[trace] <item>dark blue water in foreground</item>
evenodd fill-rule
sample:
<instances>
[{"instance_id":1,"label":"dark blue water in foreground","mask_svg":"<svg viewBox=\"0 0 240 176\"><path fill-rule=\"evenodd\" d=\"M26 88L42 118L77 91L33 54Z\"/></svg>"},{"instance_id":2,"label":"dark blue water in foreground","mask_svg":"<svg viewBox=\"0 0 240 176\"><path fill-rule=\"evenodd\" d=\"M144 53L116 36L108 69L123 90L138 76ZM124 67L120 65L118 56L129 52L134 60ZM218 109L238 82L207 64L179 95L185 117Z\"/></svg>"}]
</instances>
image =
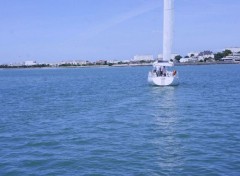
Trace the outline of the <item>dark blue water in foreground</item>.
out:
<instances>
[{"instance_id":1,"label":"dark blue water in foreground","mask_svg":"<svg viewBox=\"0 0 240 176\"><path fill-rule=\"evenodd\" d=\"M152 87L147 84L147 74L151 67L119 68L54 69L0 70L0 175L103 175L235 175L240 175L240 65L215 65L211 66L192 66L176 67L180 72L181 84L177 87Z\"/></svg>"}]
</instances>

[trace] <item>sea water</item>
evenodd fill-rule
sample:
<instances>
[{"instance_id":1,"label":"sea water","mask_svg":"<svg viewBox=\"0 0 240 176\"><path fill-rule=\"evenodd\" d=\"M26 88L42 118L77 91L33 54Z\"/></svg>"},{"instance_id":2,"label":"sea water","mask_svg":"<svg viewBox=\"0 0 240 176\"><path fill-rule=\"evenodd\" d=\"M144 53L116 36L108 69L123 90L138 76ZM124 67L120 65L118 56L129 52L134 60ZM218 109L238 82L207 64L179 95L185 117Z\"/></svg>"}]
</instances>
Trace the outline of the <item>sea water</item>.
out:
<instances>
[{"instance_id":1,"label":"sea water","mask_svg":"<svg viewBox=\"0 0 240 176\"><path fill-rule=\"evenodd\" d=\"M179 71L180 85L176 87L154 87L147 84L147 76L152 67L93 68L59 69L28 69L0 70L0 175L16 176L29 175L169 175L240 175L240 65L211 65L207 66L191 66L175 67Z\"/></svg>"}]
</instances>

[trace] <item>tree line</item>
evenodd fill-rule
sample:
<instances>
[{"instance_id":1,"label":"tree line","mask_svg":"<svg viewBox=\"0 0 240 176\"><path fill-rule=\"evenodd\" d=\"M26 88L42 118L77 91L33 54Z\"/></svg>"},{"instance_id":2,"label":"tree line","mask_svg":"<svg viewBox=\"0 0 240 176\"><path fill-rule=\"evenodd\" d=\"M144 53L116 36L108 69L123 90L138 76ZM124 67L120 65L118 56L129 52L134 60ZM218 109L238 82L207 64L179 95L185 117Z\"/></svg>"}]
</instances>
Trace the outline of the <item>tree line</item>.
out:
<instances>
[{"instance_id":1,"label":"tree line","mask_svg":"<svg viewBox=\"0 0 240 176\"><path fill-rule=\"evenodd\" d=\"M225 51L215 53L214 56L214 58L205 58L204 62L205 61L211 59L215 59L213 60L218 61L223 60L221 59L232 54L232 51L230 50L223 50ZM180 59L184 58L182 57L181 55L177 55L176 57L175 55L175 61L176 59L179 63ZM188 56L183 57L186 58L191 58ZM193 53L192 55L191 53L191 57L194 57Z\"/></svg>"}]
</instances>

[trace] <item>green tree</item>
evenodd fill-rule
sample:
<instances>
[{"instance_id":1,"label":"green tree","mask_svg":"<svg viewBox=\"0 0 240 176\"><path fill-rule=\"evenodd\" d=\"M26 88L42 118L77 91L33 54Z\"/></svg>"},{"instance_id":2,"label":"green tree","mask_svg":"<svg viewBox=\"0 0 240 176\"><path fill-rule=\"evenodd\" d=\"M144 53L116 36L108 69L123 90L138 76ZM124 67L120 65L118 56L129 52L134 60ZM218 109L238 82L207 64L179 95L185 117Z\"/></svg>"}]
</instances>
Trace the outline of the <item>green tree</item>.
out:
<instances>
[{"instance_id":1,"label":"green tree","mask_svg":"<svg viewBox=\"0 0 240 176\"><path fill-rule=\"evenodd\" d=\"M231 50L230 50L227 50L223 51L223 53L224 57L228 56L233 53L232 52Z\"/></svg>"},{"instance_id":2,"label":"green tree","mask_svg":"<svg viewBox=\"0 0 240 176\"><path fill-rule=\"evenodd\" d=\"M180 60L182 57L183 56L177 55L176 57L175 55L175 60L180 61Z\"/></svg>"},{"instance_id":3,"label":"green tree","mask_svg":"<svg viewBox=\"0 0 240 176\"><path fill-rule=\"evenodd\" d=\"M146 63L146 61L144 60L140 60L140 63Z\"/></svg>"},{"instance_id":4,"label":"green tree","mask_svg":"<svg viewBox=\"0 0 240 176\"><path fill-rule=\"evenodd\" d=\"M224 56L222 52L217 52L219 53L214 54L214 59L217 60L221 60Z\"/></svg>"}]
</instances>

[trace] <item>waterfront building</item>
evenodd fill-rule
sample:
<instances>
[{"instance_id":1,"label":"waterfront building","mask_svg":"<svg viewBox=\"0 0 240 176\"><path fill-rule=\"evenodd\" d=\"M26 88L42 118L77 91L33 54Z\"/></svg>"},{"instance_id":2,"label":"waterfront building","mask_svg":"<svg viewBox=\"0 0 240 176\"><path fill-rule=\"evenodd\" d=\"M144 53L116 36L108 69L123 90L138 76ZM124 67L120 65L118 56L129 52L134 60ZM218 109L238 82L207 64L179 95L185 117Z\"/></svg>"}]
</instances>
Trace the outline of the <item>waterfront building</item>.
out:
<instances>
[{"instance_id":1,"label":"waterfront building","mask_svg":"<svg viewBox=\"0 0 240 176\"><path fill-rule=\"evenodd\" d=\"M122 62L126 64L129 64L130 62L130 60L123 60Z\"/></svg>"},{"instance_id":2,"label":"waterfront building","mask_svg":"<svg viewBox=\"0 0 240 176\"><path fill-rule=\"evenodd\" d=\"M236 62L240 62L240 53L233 53L235 63Z\"/></svg>"},{"instance_id":3,"label":"waterfront building","mask_svg":"<svg viewBox=\"0 0 240 176\"><path fill-rule=\"evenodd\" d=\"M71 65L86 65L90 62L83 60L74 60L70 61L63 61L58 64L58 65L62 65L66 64Z\"/></svg>"},{"instance_id":4,"label":"waterfront building","mask_svg":"<svg viewBox=\"0 0 240 176\"><path fill-rule=\"evenodd\" d=\"M117 64L121 61L115 60L108 60L107 63L112 64Z\"/></svg>"},{"instance_id":5,"label":"waterfront building","mask_svg":"<svg viewBox=\"0 0 240 176\"><path fill-rule=\"evenodd\" d=\"M37 62L35 61L24 61L23 65L26 66L32 66L37 65Z\"/></svg>"},{"instance_id":6,"label":"waterfront building","mask_svg":"<svg viewBox=\"0 0 240 176\"><path fill-rule=\"evenodd\" d=\"M178 61L181 63L184 63L189 62L189 58L182 58Z\"/></svg>"},{"instance_id":7,"label":"waterfront building","mask_svg":"<svg viewBox=\"0 0 240 176\"><path fill-rule=\"evenodd\" d=\"M97 63L95 64L100 65L106 65L107 64L107 60L99 60L95 62Z\"/></svg>"},{"instance_id":8,"label":"waterfront building","mask_svg":"<svg viewBox=\"0 0 240 176\"><path fill-rule=\"evenodd\" d=\"M75 61L77 65L85 65L89 64L89 61L83 60L77 60Z\"/></svg>"},{"instance_id":9,"label":"waterfront building","mask_svg":"<svg viewBox=\"0 0 240 176\"><path fill-rule=\"evenodd\" d=\"M145 61L154 61L154 59L153 55L135 55L133 59L134 62Z\"/></svg>"},{"instance_id":10,"label":"waterfront building","mask_svg":"<svg viewBox=\"0 0 240 176\"><path fill-rule=\"evenodd\" d=\"M240 53L234 53L230 55L223 58L221 59L224 61L226 61L231 62L229 61L236 62L240 62Z\"/></svg>"},{"instance_id":11,"label":"waterfront building","mask_svg":"<svg viewBox=\"0 0 240 176\"><path fill-rule=\"evenodd\" d=\"M193 57L184 57L186 58L182 58L178 61L181 63L192 62L196 62L199 60L197 58Z\"/></svg>"},{"instance_id":12,"label":"waterfront building","mask_svg":"<svg viewBox=\"0 0 240 176\"><path fill-rule=\"evenodd\" d=\"M204 61L205 59L214 58L214 55L212 51L207 50L207 51L200 52L197 57L198 59L198 61Z\"/></svg>"}]
</instances>

